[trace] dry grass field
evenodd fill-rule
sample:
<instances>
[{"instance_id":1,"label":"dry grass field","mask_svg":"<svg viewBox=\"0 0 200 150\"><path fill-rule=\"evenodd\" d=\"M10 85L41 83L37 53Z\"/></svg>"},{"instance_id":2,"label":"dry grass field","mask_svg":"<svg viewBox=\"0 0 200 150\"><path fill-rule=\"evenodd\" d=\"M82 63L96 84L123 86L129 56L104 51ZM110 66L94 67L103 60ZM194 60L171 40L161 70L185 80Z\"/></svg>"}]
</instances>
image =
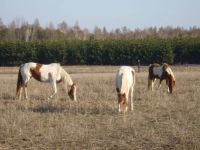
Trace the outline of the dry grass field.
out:
<instances>
[{"instance_id":1,"label":"dry grass field","mask_svg":"<svg viewBox=\"0 0 200 150\"><path fill-rule=\"evenodd\" d=\"M141 72L136 74L136 84L134 94L134 112L129 110L126 114L118 113L116 108L117 104L114 82L115 73L117 66L70 66L64 68L70 73L73 80L77 82L77 96L78 102L71 101L62 87L62 83L58 85L58 93L56 97L49 102L46 98L51 94L51 87L46 83L42 83L32 80L27 88L30 96L30 100L15 100L15 94L17 75L17 67L9 68L0 68L0 149L46 149L102 149L146 149L148 150L153 149L160 150L165 149L196 150L200 149L200 66L172 66L177 80L177 88L175 93L171 95L167 93L165 82L164 81L160 90L156 90L153 92L147 92L147 67L142 67Z\"/></svg>"}]
</instances>

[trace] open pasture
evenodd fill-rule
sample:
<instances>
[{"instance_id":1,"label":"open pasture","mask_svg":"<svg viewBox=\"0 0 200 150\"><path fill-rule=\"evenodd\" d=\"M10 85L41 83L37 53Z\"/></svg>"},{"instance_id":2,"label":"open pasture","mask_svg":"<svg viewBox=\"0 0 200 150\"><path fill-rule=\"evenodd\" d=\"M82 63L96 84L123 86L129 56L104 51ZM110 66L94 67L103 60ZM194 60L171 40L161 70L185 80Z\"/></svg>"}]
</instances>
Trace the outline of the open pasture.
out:
<instances>
[{"instance_id":1,"label":"open pasture","mask_svg":"<svg viewBox=\"0 0 200 150\"><path fill-rule=\"evenodd\" d=\"M65 69L71 76L74 81L77 82L77 98L78 102L71 101L60 83L58 86L58 93L56 97L48 102L47 98L52 90L50 85L33 80L28 84L28 93L31 100L15 100L17 73L18 67L0 67L0 149L159 149L200 149L200 66L172 66L176 79L177 87L174 94L167 94L165 82L163 82L160 90L156 90L152 92L147 92L147 67L142 67L140 73L137 72L137 68L135 66L136 74L136 83L134 93L134 109L131 113L130 106L127 113L123 114L117 112L117 100L114 82L115 77L115 73L119 66L66 66Z\"/></svg>"}]
</instances>

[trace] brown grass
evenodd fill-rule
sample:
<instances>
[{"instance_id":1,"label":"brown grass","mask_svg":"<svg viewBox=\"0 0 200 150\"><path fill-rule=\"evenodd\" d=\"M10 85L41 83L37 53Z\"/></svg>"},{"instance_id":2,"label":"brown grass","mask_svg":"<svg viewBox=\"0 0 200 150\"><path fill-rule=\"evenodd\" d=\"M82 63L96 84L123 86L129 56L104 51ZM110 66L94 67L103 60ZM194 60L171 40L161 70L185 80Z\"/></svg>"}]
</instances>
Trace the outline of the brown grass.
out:
<instances>
[{"instance_id":1,"label":"brown grass","mask_svg":"<svg viewBox=\"0 0 200 150\"><path fill-rule=\"evenodd\" d=\"M99 66L95 67L85 66L71 66L64 68L69 72L73 73L72 77L78 84L78 103L71 101L60 84L58 87L58 94L55 99L48 101L45 99L51 94L51 88L48 84L39 82L32 80L28 87L30 100L14 100L15 95L17 72L17 68L0 68L0 145L0 149L189 149L200 149L200 67L194 66L185 67L179 66L173 68L177 81L177 88L175 93L171 95L166 92L166 86L164 81L161 88L152 92L147 92L147 67L143 67L141 73L137 73L134 95L134 112L129 111L125 114L119 114L116 109L116 93L114 85L114 80L115 72L118 67L107 66Z\"/></svg>"}]
</instances>

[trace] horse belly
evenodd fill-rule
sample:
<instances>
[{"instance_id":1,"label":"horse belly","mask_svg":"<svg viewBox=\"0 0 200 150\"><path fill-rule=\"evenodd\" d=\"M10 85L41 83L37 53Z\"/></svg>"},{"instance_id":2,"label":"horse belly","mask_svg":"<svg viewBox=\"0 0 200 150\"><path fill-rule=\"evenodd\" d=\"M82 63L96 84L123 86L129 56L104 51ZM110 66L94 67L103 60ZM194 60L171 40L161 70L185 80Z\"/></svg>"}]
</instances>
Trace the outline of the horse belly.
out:
<instances>
[{"instance_id":1,"label":"horse belly","mask_svg":"<svg viewBox=\"0 0 200 150\"><path fill-rule=\"evenodd\" d=\"M41 73L41 82L50 82L51 80L51 75L48 73Z\"/></svg>"},{"instance_id":2,"label":"horse belly","mask_svg":"<svg viewBox=\"0 0 200 150\"><path fill-rule=\"evenodd\" d=\"M56 79L57 82L61 82L62 78L61 80L61 75L58 75Z\"/></svg>"},{"instance_id":3,"label":"horse belly","mask_svg":"<svg viewBox=\"0 0 200 150\"><path fill-rule=\"evenodd\" d=\"M41 82L50 82L50 78L42 77L41 78Z\"/></svg>"},{"instance_id":4,"label":"horse belly","mask_svg":"<svg viewBox=\"0 0 200 150\"><path fill-rule=\"evenodd\" d=\"M56 73L54 68L48 65L44 65L41 69L41 81L44 82L50 82L56 80Z\"/></svg>"}]
</instances>

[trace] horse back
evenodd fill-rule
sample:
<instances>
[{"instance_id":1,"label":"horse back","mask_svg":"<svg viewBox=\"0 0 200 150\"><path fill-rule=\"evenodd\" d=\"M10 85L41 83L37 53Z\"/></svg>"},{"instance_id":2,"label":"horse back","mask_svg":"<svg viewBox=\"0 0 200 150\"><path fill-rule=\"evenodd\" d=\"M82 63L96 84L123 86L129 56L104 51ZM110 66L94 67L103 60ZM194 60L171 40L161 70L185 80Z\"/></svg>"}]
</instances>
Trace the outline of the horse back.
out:
<instances>
[{"instance_id":1,"label":"horse back","mask_svg":"<svg viewBox=\"0 0 200 150\"><path fill-rule=\"evenodd\" d=\"M31 62L27 63L25 63L22 68L21 71L25 82L26 81L27 81L32 77L37 80L41 82L47 82L51 81L55 79L56 81L61 79L60 74L60 64L56 63L48 64L42 64Z\"/></svg>"},{"instance_id":2,"label":"horse back","mask_svg":"<svg viewBox=\"0 0 200 150\"><path fill-rule=\"evenodd\" d=\"M120 67L116 74L116 80L115 78L116 85L116 87L117 93L118 91L123 92L131 88L135 81L135 73L134 69L128 66L123 66L121 67Z\"/></svg>"},{"instance_id":3,"label":"horse back","mask_svg":"<svg viewBox=\"0 0 200 150\"><path fill-rule=\"evenodd\" d=\"M30 70L31 74L36 80L41 81L41 71L40 70L42 66L42 64L36 64L36 66L35 67L31 67Z\"/></svg>"},{"instance_id":4,"label":"horse back","mask_svg":"<svg viewBox=\"0 0 200 150\"><path fill-rule=\"evenodd\" d=\"M40 68L40 72L41 80L44 81L49 81L49 80L61 82L61 77L60 73L61 75L60 71L61 73L61 68L60 64L55 63L51 63L53 64L44 65Z\"/></svg>"}]
</instances>

